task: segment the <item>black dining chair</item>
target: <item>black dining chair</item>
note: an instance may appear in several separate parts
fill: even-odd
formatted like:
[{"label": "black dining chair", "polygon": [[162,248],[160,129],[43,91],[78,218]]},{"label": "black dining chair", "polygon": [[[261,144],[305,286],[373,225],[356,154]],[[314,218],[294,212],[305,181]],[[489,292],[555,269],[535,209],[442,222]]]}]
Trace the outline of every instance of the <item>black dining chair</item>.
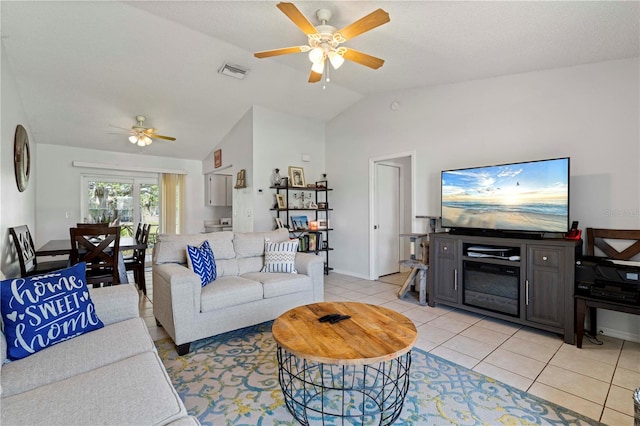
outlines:
[{"label": "black dining chair", "polygon": [[70,258],[70,263],[74,265],[80,262],[86,262],[86,276],[87,284],[91,284],[95,287],[111,285],[120,283],[118,267],[119,246],[120,242],[120,227],[113,227],[96,226],[92,227],[82,227],[70,228],[71,251]]},{"label": "black dining chair", "polygon": [[145,296],[147,293],[145,275],[145,264],[146,250],[148,242],[151,225],[149,224],[145,224],[138,227],[139,231],[136,234],[136,241],[140,244],[144,244],[144,248],[135,249],[132,257],[123,259],[127,271],[132,271],[134,275],[134,279]]},{"label": "black dining chair", "polygon": [[69,265],[68,259],[51,261],[38,262],[32,237],[27,225],[16,226],[9,228],[16,250],[18,256],[20,267],[21,277],[27,277],[46,273],[65,268]]}]

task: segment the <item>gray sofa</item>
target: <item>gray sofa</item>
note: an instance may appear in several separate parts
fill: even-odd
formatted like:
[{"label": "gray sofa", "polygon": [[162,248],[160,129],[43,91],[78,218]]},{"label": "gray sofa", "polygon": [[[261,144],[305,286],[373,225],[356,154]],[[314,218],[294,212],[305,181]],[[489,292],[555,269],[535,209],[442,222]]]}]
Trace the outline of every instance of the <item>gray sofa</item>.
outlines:
[{"label": "gray sofa", "polygon": [[[5,363],[1,366],[1,425],[7,425],[174,425],[199,425],[197,418],[187,416],[186,409],[172,385],[157,352],[143,319],[139,317],[137,290],[131,284],[89,290],[98,315],[105,327],[57,344],[22,359]],[[3,333],[0,343],[3,360],[6,360],[6,342]]]},{"label": "gray sofa", "polygon": [[[191,342],[225,332],[272,320],[289,309],[302,305],[322,301],[324,297],[324,266],[322,257],[311,254],[297,253],[295,263],[298,274],[260,272],[263,266],[265,238],[275,242],[287,241],[289,237],[288,230],[282,229],[270,232],[234,233],[229,231],[183,235],[159,235],[153,254],[153,312],[158,324],[162,326],[176,343],[179,354],[183,355],[189,352]],[[198,246],[205,240],[209,241],[214,254],[217,271],[217,279],[205,287],[201,286],[200,277],[187,267],[186,245]]]}]

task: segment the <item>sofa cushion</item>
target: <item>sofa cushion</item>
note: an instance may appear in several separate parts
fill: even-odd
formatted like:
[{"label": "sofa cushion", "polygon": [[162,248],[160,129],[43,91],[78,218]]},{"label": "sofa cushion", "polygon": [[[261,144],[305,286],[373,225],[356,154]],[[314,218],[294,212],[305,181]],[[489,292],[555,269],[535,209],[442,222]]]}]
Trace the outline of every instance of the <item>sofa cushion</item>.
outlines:
[{"label": "sofa cushion", "polygon": [[216,258],[216,264],[217,276],[218,278],[226,276],[235,276],[239,275],[239,265],[237,259],[229,259],[221,260]]},{"label": "sofa cushion", "polygon": [[188,245],[197,246],[201,244],[205,240],[209,241],[210,245],[215,256],[216,260],[228,259],[232,259],[236,257],[233,241],[234,233],[230,231],[217,232],[197,234],[182,234],[178,235],[172,234],[159,234],[157,240],[159,244],[154,245],[153,254],[153,264],[172,263],[187,264],[186,253],[185,247]]},{"label": "sofa cushion", "polygon": [[254,280],[263,283],[263,293],[265,299],[300,292],[312,290],[312,282],[309,276],[301,274],[277,273],[268,273],[258,272],[243,275],[243,278]]},{"label": "sofa cushion", "polygon": [[290,273],[297,274],[295,267],[295,259],[298,246],[298,240],[290,240],[282,242],[275,242],[265,238],[264,247],[264,267],[262,268],[262,272],[271,272]]},{"label": "sofa cushion", "polygon": [[61,345],[52,346],[24,359],[8,363],[3,366],[1,380],[4,397],[23,392],[54,382],[64,380],[75,375],[87,372],[98,367],[115,362],[146,351],[154,351],[155,347],[143,319],[138,317],[110,325],[103,328],[68,341]]},{"label": "sofa cushion", "polygon": [[202,288],[215,280],[217,276],[215,258],[208,241],[204,241],[201,245],[197,247],[189,245],[186,246],[188,266],[192,270],[200,277]]},{"label": "sofa cushion", "polygon": [[9,358],[14,360],[24,358],[45,348],[88,332],[102,328],[103,324],[97,316],[87,288],[85,274],[86,263],[82,262],[72,267],[42,275],[24,278],[11,279],[0,282],[2,318],[6,337]]},{"label": "sofa cushion", "polygon": [[250,257],[259,257],[264,255],[264,246],[265,238],[275,242],[289,241],[289,235],[288,230],[283,228],[277,230],[266,232],[235,233],[233,241],[237,258],[240,259]]},{"label": "sofa cushion", "polygon": [[239,305],[254,301],[263,299],[263,287],[261,283],[240,277],[234,276],[220,277],[214,285],[204,287],[201,292],[201,311],[206,312],[227,307]]},{"label": "sofa cushion", "polygon": [[39,387],[30,391],[8,397],[2,399],[2,415],[0,423],[4,425],[112,425],[152,425],[165,424],[188,414],[178,395],[174,389],[158,355],[153,351],[148,351],[67,379]]}]

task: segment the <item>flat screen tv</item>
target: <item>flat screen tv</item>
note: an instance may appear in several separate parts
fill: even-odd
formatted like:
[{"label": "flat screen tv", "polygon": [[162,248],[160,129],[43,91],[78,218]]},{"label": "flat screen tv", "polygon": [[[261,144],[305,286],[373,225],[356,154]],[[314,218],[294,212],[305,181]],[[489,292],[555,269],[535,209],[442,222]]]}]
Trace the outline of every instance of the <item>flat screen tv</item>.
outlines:
[{"label": "flat screen tv", "polygon": [[566,233],[569,228],[569,157],[498,165],[441,171],[441,208],[442,226],[459,233],[478,231],[511,231],[529,233]]}]

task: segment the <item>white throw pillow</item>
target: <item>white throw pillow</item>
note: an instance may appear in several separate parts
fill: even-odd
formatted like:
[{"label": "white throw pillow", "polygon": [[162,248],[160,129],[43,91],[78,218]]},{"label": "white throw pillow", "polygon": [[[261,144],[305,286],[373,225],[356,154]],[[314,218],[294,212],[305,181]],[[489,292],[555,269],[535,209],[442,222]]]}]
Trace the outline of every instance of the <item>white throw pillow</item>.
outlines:
[{"label": "white throw pillow", "polygon": [[262,272],[273,272],[296,273],[295,264],[295,258],[298,246],[298,241],[297,239],[284,242],[273,242],[266,238],[265,239],[265,252],[264,256],[265,262]]}]

